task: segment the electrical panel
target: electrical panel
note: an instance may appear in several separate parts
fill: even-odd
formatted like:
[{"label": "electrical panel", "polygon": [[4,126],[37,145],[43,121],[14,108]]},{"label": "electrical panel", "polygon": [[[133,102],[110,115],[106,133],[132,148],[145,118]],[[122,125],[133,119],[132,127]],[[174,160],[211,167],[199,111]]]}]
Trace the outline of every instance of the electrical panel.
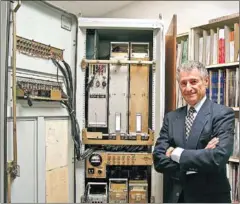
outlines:
[{"label": "electrical panel", "polygon": [[107,127],[108,109],[107,111],[108,105],[108,65],[106,64],[91,64],[89,67],[89,78],[88,85],[87,87],[89,91],[88,94],[88,127]]},{"label": "electrical panel", "polygon": [[81,60],[82,69],[86,70],[85,89],[85,112],[86,126],[81,129],[82,133],[82,141],[86,149],[93,149],[92,153],[85,161],[85,176],[86,192],[89,192],[89,183],[94,182],[98,184],[105,182],[108,187],[107,192],[98,193],[95,200],[90,192],[83,195],[83,202],[102,202],[104,196],[107,195],[106,199],[108,203],[149,203],[151,199],[151,174],[153,161],[151,149],[154,144],[154,139],[155,133],[152,127],[153,109],[152,105],[153,75],[152,47],[153,39],[153,31],[146,31],[114,30],[94,29],[91,28],[91,32],[86,32],[89,36],[86,43],[87,53],[95,53],[94,57]]},{"label": "electrical panel", "polygon": [[[122,137],[125,137],[128,132],[128,93],[129,85],[128,87],[129,69],[129,64],[110,64],[109,79],[109,134],[113,135],[117,133],[121,133]],[[129,60],[129,43],[125,42],[111,42],[110,60]]]},{"label": "electrical panel", "polygon": [[[108,195],[107,199],[109,203],[148,203],[148,181],[149,167],[151,170],[152,160],[152,154],[144,152],[139,153],[113,152],[97,151],[92,154],[86,161],[86,179],[94,179],[95,182],[99,184],[104,180],[109,183],[108,193],[104,193],[104,195]],[[103,192],[97,196],[98,200],[103,197]],[[90,201],[89,198],[82,199],[92,202],[93,196]]]}]

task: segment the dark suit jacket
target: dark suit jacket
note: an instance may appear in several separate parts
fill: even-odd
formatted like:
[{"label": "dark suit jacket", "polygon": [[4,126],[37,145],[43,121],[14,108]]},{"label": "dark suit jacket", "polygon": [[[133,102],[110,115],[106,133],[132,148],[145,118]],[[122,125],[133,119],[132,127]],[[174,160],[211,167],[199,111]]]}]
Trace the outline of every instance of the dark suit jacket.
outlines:
[{"label": "dark suit jacket", "polygon": [[[182,107],[165,115],[163,125],[160,132],[160,135],[156,142],[153,153],[153,157],[154,167],[156,171],[164,174],[164,177],[169,178],[172,183],[172,188],[168,189],[164,197],[164,202],[178,202],[179,195],[183,189],[185,202],[193,203],[194,202],[221,202],[221,200],[213,200],[216,198],[220,199],[221,195],[229,195],[230,187],[229,182],[226,176],[226,164],[233,150],[234,130],[234,119],[235,121],[234,111],[228,107],[214,103],[208,99],[206,99],[195,119],[188,140],[185,140],[185,118],[187,111],[187,106]],[[166,151],[170,146],[175,147],[180,147],[185,149],[181,155],[179,164],[165,156]],[[215,149],[204,149],[208,143],[213,137],[219,137],[219,143]],[[196,174],[186,175],[186,171],[196,171]]]}]

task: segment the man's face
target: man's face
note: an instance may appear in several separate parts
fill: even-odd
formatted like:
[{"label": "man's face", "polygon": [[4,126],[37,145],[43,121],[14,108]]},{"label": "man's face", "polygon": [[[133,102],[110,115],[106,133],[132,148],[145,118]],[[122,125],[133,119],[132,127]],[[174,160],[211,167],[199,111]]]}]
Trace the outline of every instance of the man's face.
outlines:
[{"label": "man's face", "polygon": [[208,86],[208,77],[203,77],[199,71],[198,69],[194,69],[191,71],[181,71],[179,77],[179,84],[182,95],[185,100],[189,105],[193,106],[199,102],[205,95],[206,93],[206,89]]}]

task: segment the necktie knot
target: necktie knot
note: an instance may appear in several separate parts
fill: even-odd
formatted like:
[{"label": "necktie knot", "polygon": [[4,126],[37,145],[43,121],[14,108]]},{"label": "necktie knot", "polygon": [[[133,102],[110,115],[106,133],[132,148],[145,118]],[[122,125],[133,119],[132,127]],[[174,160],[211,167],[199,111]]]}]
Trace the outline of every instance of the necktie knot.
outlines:
[{"label": "necktie knot", "polygon": [[196,111],[194,107],[190,107],[188,111],[188,116],[191,114],[195,113]]}]

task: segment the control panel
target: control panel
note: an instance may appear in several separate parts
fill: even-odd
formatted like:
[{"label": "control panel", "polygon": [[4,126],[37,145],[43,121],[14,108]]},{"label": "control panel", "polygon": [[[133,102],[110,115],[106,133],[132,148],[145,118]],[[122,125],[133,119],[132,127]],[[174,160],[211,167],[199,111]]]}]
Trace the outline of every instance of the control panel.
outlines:
[{"label": "control panel", "polygon": [[87,87],[88,93],[88,127],[107,127],[107,123],[108,111],[107,112],[108,104],[108,65],[106,64],[90,64],[89,67],[89,78]]},{"label": "control panel", "polygon": [[135,153],[115,152],[94,152],[86,161],[86,177],[89,178],[106,178],[106,167],[109,166],[118,166],[116,165],[125,166],[151,166],[152,164],[152,154],[150,153]]},{"label": "control panel", "polygon": [[[103,38],[103,32],[97,29],[93,29],[91,35],[87,40],[86,46],[88,55],[81,63],[82,70],[86,70],[85,87],[85,102],[84,113],[86,126],[81,129],[82,132],[81,137],[86,149],[91,149],[91,153],[85,161],[85,181],[87,188],[92,181],[99,183],[107,182],[108,188],[108,194],[107,201],[110,203],[147,203],[151,200],[148,195],[151,190],[151,174],[153,161],[152,157],[151,146],[154,145],[154,119],[155,115],[153,87],[155,69],[151,69],[154,64],[151,60],[153,53],[150,47],[152,41],[146,41],[147,35],[141,40],[136,37],[137,42],[131,42],[133,36],[129,36],[123,35],[121,39],[113,35],[111,39]],[[93,199],[93,194],[90,193],[92,199],[85,199],[85,202],[102,202],[99,198],[102,198],[102,193],[98,194],[97,199]],[[111,36],[110,30],[107,36]],[[85,192],[84,197],[88,194]]]}]

